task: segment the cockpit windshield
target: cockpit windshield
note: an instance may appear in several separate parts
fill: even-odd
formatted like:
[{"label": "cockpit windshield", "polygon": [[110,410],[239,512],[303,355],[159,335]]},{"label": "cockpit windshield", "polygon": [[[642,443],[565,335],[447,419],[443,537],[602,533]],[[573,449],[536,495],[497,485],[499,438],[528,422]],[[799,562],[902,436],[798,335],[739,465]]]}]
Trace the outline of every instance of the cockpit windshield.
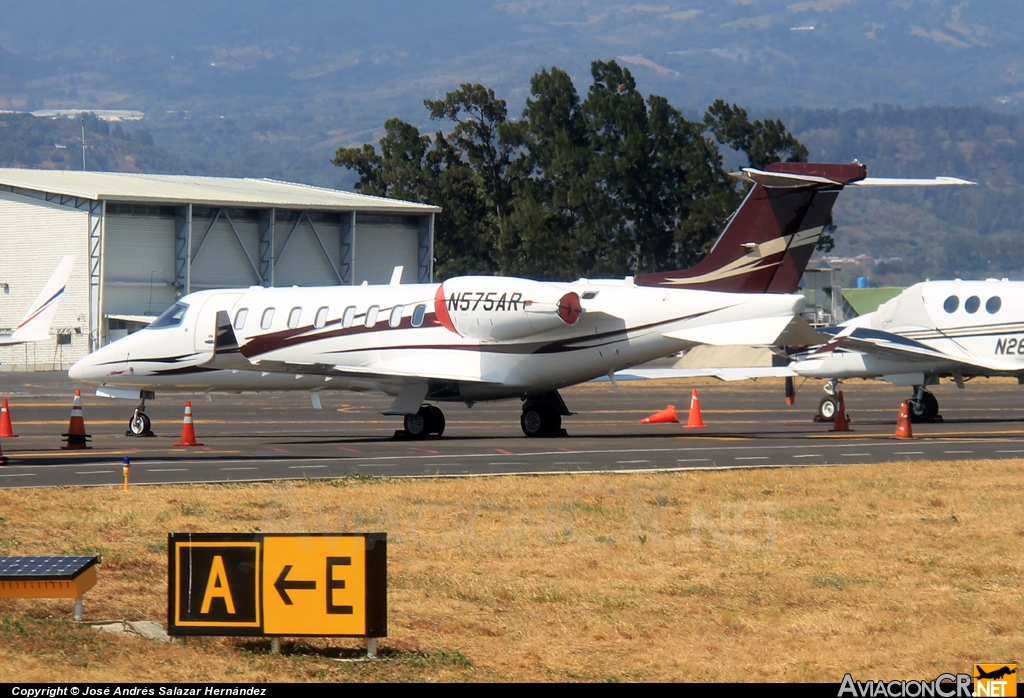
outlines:
[{"label": "cockpit windshield", "polygon": [[184,315],[188,309],[188,305],[180,302],[175,304],[162,313],[155,321],[148,325],[147,329],[173,327],[180,325]]}]

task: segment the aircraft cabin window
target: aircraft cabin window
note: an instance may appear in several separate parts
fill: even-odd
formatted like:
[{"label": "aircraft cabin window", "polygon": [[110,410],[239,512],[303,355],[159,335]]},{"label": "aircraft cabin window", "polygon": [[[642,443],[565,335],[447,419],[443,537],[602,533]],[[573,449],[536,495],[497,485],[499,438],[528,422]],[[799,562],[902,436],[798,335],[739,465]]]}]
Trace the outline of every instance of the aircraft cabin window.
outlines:
[{"label": "aircraft cabin window", "polygon": [[314,324],[314,328],[323,328],[326,323],[328,312],[328,307],[322,307],[318,309],[315,319]]},{"label": "aircraft cabin window", "polygon": [[1000,310],[1001,306],[1001,298],[997,296],[993,296],[986,303],[986,309],[989,314],[995,314]]},{"label": "aircraft cabin window", "polygon": [[188,308],[188,304],[176,303],[166,310],[154,321],[147,327],[152,328],[172,327],[180,325],[184,315]]},{"label": "aircraft cabin window", "polygon": [[264,312],[261,319],[261,328],[265,330],[270,329],[273,321],[274,314],[275,308],[267,308]]},{"label": "aircraft cabin window", "polygon": [[959,298],[954,295],[946,299],[943,306],[944,310],[948,313],[953,313],[958,309],[959,305]]},{"label": "aircraft cabin window", "polygon": [[346,329],[352,327],[354,320],[356,312],[355,306],[347,306],[343,314],[342,321],[342,326]]},{"label": "aircraft cabin window", "polygon": [[369,308],[366,313],[365,318],[365,324],[364,322],[366,328],[373,328],[377,321],[377,317],[379,310],[379,306],[374,305]]},{"label": "aircraft cabin window", "polygon": [[248,310],[247,308],[242,308],[237,311],[234,323],[234,327],[237,331],[243,329],[247,318]]},{"label": "aircraft cabin window", "polygon": [[389,319],[389,327],[395,328],[400,325],[402,317],[404,311],[404,307],[400,305],[396,305],[391,311]]},{"label": "aircraft cabin window", "polygon": [[301,311],[301,307],[296,307],[291,310],[289,314],[287,325],[288,328],[291,329],[298,327],[300,321]]},{"label": "aircraft cabin window", "polygon": [[975,296],[971,296],[965,301],[964,305],[964,309],[969,313],[976,313],[980,306],[980,301],[979,297]]},{"label": "aircraft cabin window", "polygon": [[421,304],[416,306],[413,312],[411,323],[413,327],[419,327],[422,325],[427,306]]}]

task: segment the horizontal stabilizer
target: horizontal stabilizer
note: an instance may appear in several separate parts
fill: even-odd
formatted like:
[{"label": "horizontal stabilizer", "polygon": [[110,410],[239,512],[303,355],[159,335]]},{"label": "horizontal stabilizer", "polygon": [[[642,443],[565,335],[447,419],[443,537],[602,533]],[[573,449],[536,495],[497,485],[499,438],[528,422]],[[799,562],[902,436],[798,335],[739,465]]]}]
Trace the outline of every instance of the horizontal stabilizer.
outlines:
[{"label": "horizontal stabilizer", "polygon": [[779,337],[785,332],[794,318],[790,316],[779,316],[770,318],[748,319],[707,325],[665,333],[665,337],[692,343],[719,346],[732,345],[755,346],[770,346],[778,344]]},{"label": "horizontal stabilizer", "polygon": [[875,178],[869,177],[851,184],[854,186],[863,187],[919,186],[973,186],[978,183],[954,177],[937,177],[933,179],[884,178]]}]

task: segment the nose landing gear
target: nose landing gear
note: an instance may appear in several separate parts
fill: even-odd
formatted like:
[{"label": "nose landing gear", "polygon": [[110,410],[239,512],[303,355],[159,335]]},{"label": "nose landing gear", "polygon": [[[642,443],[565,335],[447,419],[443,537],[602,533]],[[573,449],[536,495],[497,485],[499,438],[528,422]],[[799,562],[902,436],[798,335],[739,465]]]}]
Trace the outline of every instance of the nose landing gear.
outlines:
[{"label": "nose landing gear", "polygon": [[151,428],[151,421],[145,412],[145,403],[146,399],[155,397],[154,393],[147,391],[140,391],[140,404],[135,410],[128,424],[128,430],[125,432],[125,436],[132,437],[154,437],[155,435]]}]

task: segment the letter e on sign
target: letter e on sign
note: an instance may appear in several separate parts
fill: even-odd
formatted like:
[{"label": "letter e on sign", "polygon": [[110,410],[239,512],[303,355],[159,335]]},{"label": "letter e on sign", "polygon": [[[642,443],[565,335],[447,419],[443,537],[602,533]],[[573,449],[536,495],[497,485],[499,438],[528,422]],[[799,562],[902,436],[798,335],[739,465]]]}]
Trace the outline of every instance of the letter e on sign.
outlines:
[{"label": "letter e on sign", "polygon": [[267,635],[283,634],[292,635],[363,636],[366,632],[366,540],[363,536],[267,535],[264,539],[264,629]]}]

